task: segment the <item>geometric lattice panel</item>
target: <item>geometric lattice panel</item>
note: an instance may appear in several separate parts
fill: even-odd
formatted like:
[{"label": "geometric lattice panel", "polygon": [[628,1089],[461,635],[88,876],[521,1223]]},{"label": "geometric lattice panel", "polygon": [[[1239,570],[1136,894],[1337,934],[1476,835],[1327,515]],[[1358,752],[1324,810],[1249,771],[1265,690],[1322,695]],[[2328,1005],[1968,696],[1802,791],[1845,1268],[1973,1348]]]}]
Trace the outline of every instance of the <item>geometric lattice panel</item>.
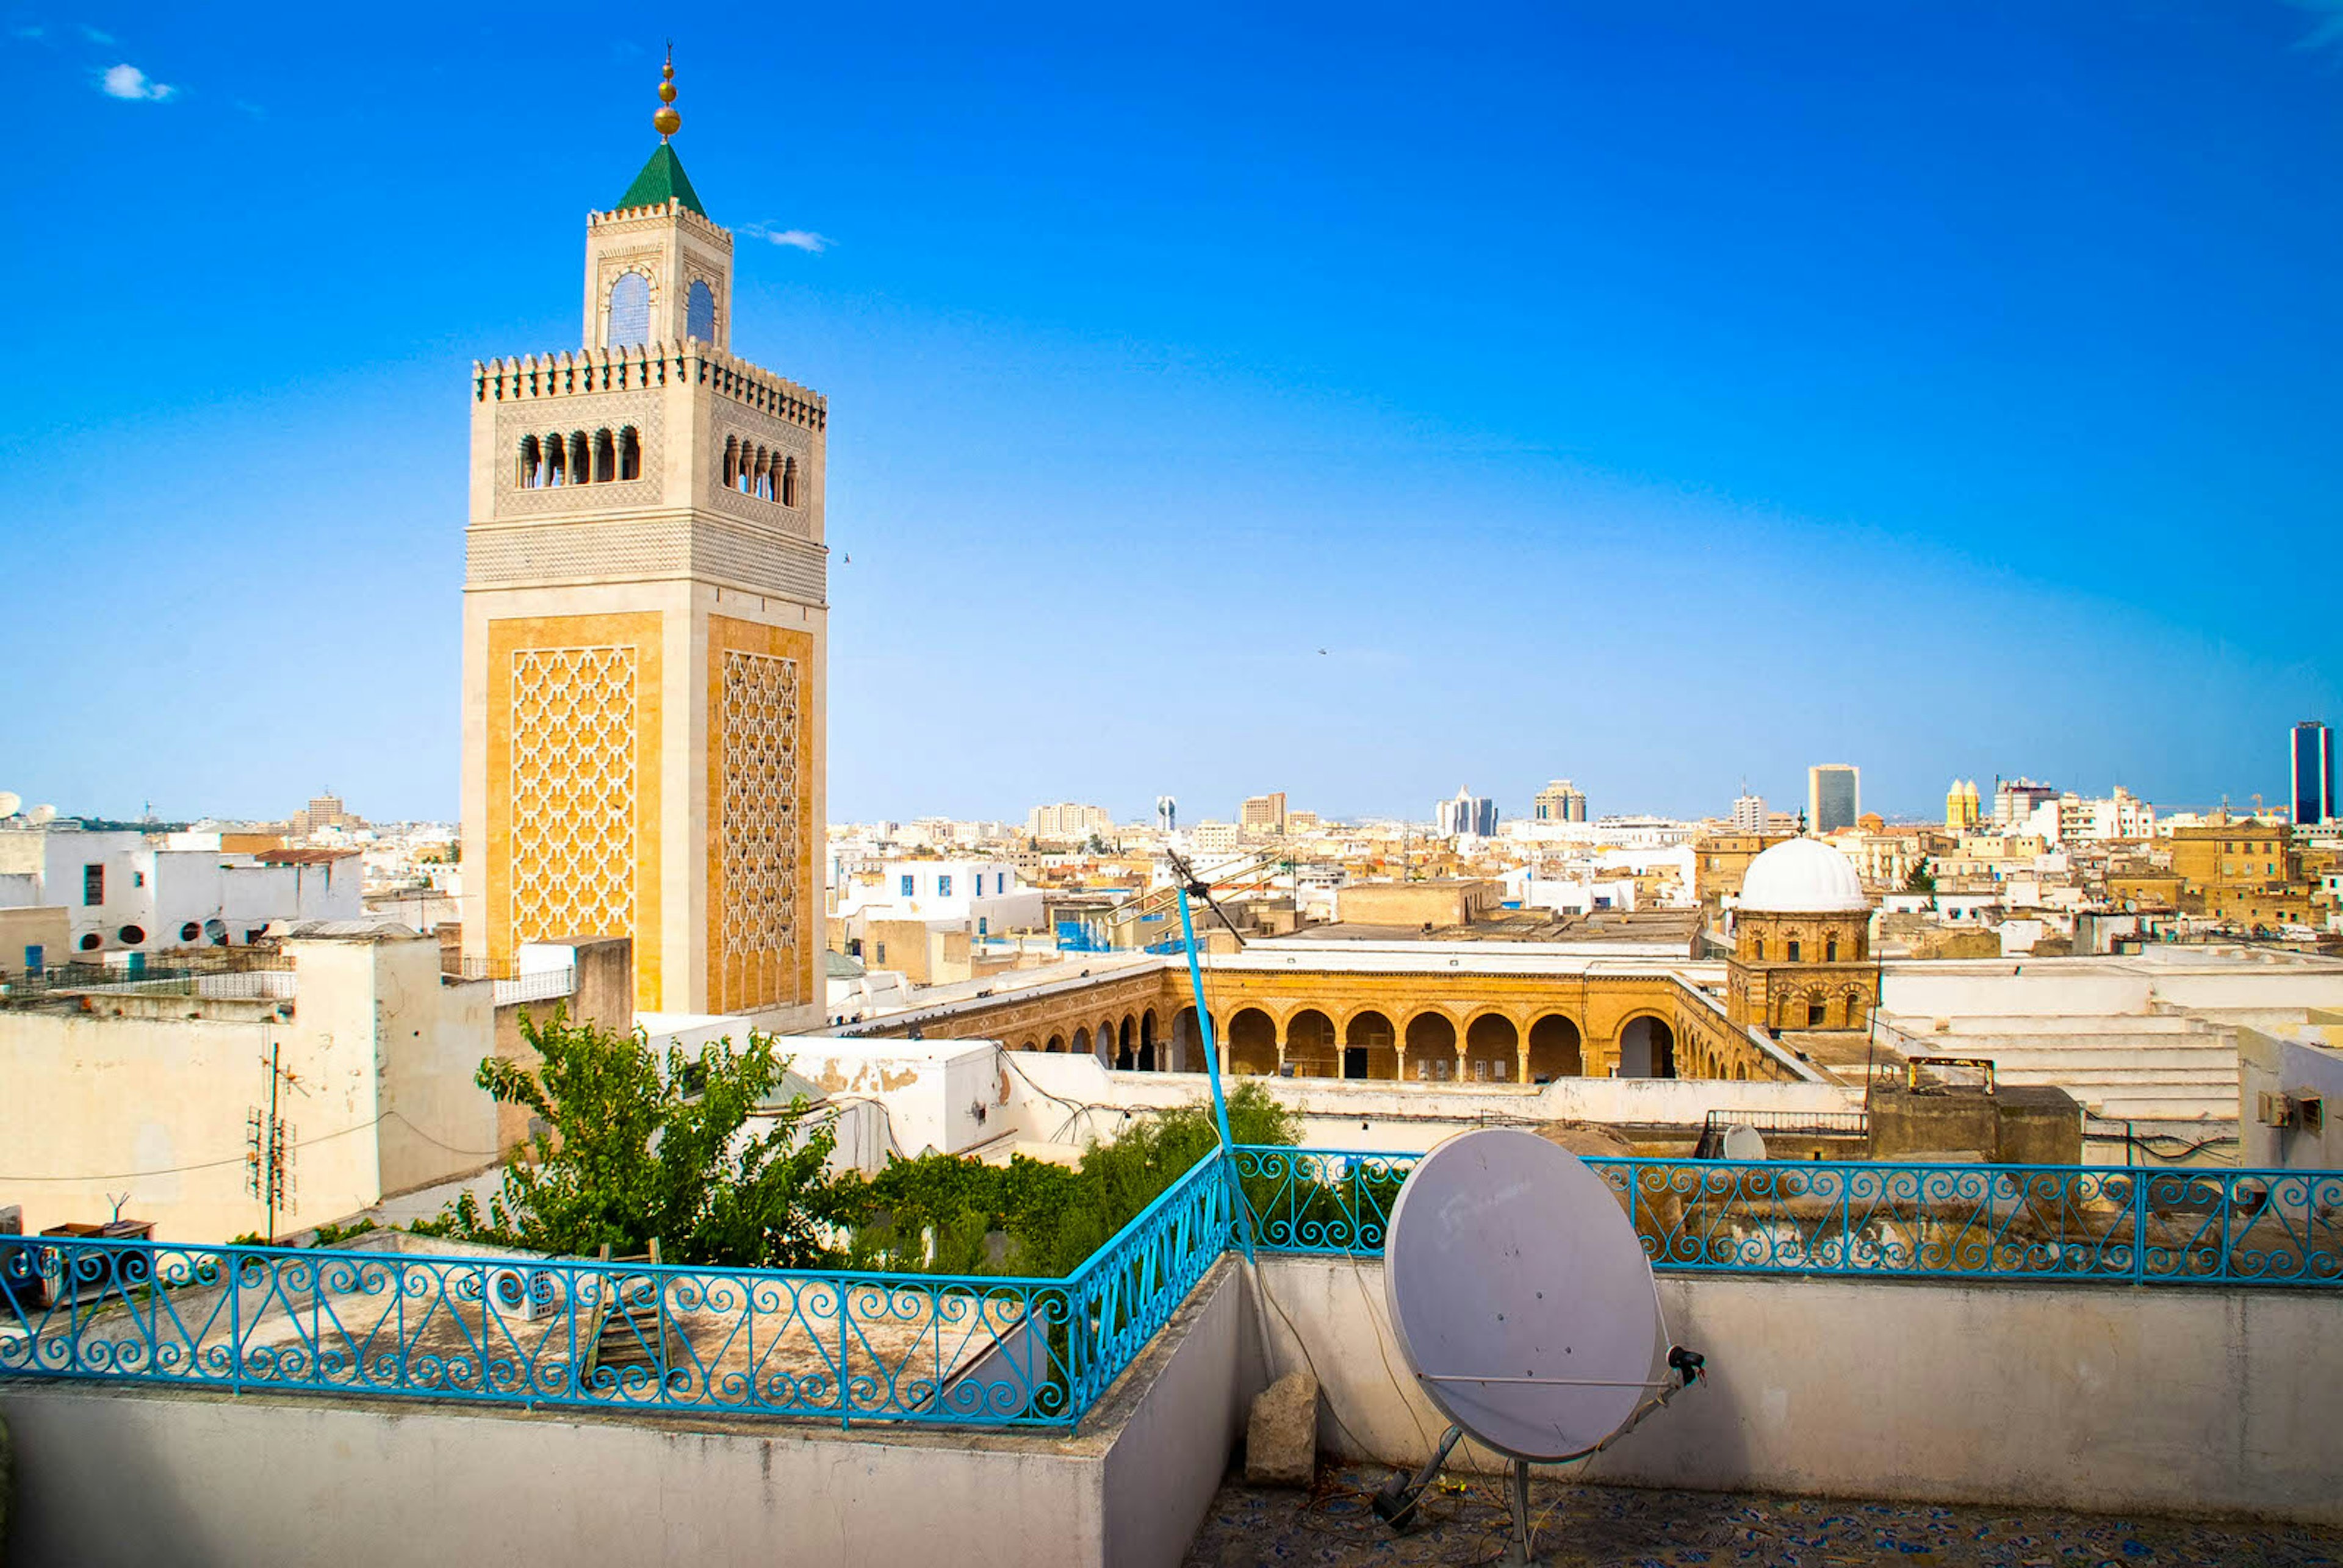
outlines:
[{"label": "geometric lattice panel", "polygon": [[799,668],[797,660],[739,649],[723,651],[719,698],[720,788],[717,825],[721,902],[712,937],[719,958],[718,1011],[799,1002],[797,971],[799,817],[797,778],[799,713]]},{"label": "geometric lattice panel", "polygon": [[510,727],[511,839],[510,920],[515,942],[564,936],[634,935],[637,798],[637,649],[631,647],[516,649],[512,654]]}]

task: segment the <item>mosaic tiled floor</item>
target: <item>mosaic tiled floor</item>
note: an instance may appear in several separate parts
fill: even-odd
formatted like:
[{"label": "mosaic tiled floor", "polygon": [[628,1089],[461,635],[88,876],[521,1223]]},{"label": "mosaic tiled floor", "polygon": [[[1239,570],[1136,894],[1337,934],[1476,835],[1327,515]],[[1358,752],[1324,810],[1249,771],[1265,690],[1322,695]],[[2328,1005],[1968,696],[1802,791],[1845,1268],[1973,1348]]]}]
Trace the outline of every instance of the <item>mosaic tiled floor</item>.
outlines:
[{"label": "mosaic tiled floor", "polygon": [[[1540,1482],[1532,1488],[1540,1560],[1559,1568],[1782,1565],[1785,1568],[1862,1568],[1892,1563],[1902,1568],[2150,1568],[2150,1564],[2284,1568],[2343,1563],[2343,1531],[1986,1507],[1955,1507],[1647,1490]],[[1440,1519],[1396,1536],[1373,1517],[1367,1497],[1388,1473],[1369,1466],[1323,1472],[1315,1493],[1223,1486],[1186,1555],[1187,1568],[1252,1568],[1257,1564],[1458,1565],[1497,1562],[1504,1553],[1507,1516],[1494,1479],[1437,1496],[1425,1506]]]}]

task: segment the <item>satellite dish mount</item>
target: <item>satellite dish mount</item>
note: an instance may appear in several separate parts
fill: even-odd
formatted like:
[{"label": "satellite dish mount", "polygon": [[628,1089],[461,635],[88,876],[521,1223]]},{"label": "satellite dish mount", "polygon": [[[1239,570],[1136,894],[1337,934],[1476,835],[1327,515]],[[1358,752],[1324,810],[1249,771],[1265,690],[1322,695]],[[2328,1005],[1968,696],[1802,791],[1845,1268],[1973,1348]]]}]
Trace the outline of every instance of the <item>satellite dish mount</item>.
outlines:
[{"label": "satellite dish mount", "polygon": [[1669,1340],[1644,1246],[1604,1180],[1559,1145],[1520,1128],[1485,1128],[1448,1139],[1417,1163],[1393,1205],[1387,1230],[1385,1299],[1395,1338],[1425,1397],[1453,1423],[1421,1472],[1393,1476],[1373,1501],[1379,1518],[1405,1529],[1458,1442],[1467,1436],[1509,1461],[1513,1535],[1505,1563],[1534,1562],[1528,1489],[1530,1465],[1586,1459],[1608,1447],[1705,1375],[1703,1356]]}]

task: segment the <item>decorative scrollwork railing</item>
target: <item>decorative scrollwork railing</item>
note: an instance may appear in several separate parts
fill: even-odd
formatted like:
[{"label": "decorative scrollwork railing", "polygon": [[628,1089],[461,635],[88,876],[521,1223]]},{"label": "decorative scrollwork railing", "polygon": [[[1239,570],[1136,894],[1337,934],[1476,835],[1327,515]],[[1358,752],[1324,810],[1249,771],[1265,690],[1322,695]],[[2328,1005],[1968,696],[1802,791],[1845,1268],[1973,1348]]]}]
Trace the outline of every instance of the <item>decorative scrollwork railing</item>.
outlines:
[{"label": "decorative scrollwork railing", "polygon": [[[1656,1270],[2312,1286],[2343,1286],[2343,1171],[1595,1158],[1588,1161],[1618,1196]],[[1234,1156],[1258,1244],[1272,1251],[1361,1255],[1381,1252],[1390,1205],[1418,1156],[1373,1151],[1240,1147]]]},{"label": "decorative scrollwork railing", "polygon": [[1069,1285],[1050,1280],[649,1266],[639,1262],[234,1247],[43,1237],[0,1239],[0,1374],[130,1380],[214,1387],[912,1422],[1062,1425],[1079,1417],[1064,1354]]},{"label": "decorative scrollwork railing", "polygon": [[1081,1265],[1067,1283],[1074,1318],[1070,1361],[1075,1402],[1087,1409],[1138,1356],[1232,1241],[1233,1199],[1223,1156],[1216,1150],[1197,1162],[1107,1243]]},{"label": "decorative scrollwork railing", "polygon": [[[248,1389],[992,1426],[1072,1426],[1138,1357],[1238,1236],[1239,1201],[1254,1245],[1272,1251],[1379,1255],[1393,1202],[1418,1155],[1247,1146],[1206,1155],[1065,1280],[681,1267],[545,1257],[202,1246],[77,1237],[0,1237],[0,1373]],[[2343,1285],[2343,1171],[1594,1159],[1660,1271],[2332,1287]]]}]

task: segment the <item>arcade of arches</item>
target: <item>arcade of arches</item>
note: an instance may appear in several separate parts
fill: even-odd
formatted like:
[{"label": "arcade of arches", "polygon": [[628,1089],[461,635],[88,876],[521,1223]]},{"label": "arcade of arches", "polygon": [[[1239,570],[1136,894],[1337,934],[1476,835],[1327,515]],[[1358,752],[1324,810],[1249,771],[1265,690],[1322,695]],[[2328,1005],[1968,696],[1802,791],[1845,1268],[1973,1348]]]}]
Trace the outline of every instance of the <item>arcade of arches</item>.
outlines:
[{"label": "arcade of arches", "polygon": [[[1205,984],[1224,1070],[1238,1074],[1484,1084],[1523,1084],[1579,1076],[1779,1080],[1795,1072],[1727,1020],[1721,1002],[1664,970],[1643,975],[1505,975],[1215,969]],[[915,1024],[924,1037],[997,1039],[1018,1050],[1094,1054],[1111,1069],[1202,1071],[1202,1037],[1184,970],[1168,966],[1120,972],[1083,985],[962,1003],[848,1030],[864,1036],[903,1035]]]}]

